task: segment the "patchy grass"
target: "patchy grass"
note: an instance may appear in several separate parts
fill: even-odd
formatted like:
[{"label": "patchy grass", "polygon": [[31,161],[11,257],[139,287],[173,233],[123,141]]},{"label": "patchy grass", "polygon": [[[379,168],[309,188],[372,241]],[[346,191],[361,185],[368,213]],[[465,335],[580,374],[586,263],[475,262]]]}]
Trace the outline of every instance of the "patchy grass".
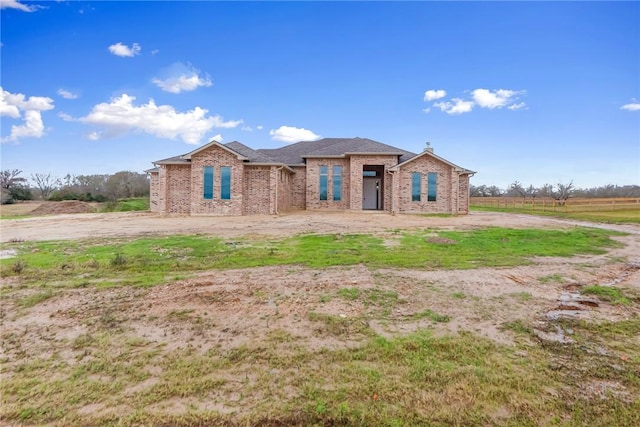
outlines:
[{"label": "patchy grass", "polygon": [[432,310],[427,309],[419,313],[414,314],[412,317],[414,319],[421,319],[426,318],[431,320],[437,323],[446,323],[450,321],[450,317],[446,315],[442,315],[432,311]]},{"label": "patchy grass", "polygon": [[27,308],[32,307],[44,301],[45,301],[54,296],[53,292],[50,288],[29,295],[18,300],[17,303],[18,307]]},{"label": "patchy grass", "polygon": [[[65,330],[49,332],[49,323],[1,332],[3,356],[0,366],[0,423],[12,425],[121,426],[153,425],[164,426],[314,426],[365,426],[460,425],[523,426],[553,425],[640,426],[640,318],[633,313],[628,320],[615,322],[559,321],[545,325],[551,330],[562,328],[576,342],[562,345],[537,339],[532,319],[506,321],[500,328],[513,332],[515,342],[505,346],[465,331],[451,335],[420,329],[412,333],[378,335],[379,327],[425,318],[435,323],[453,322],[449,316],[427,309],[412,315],[389,316],[390,312],[427,286],[407,280],[400,286],[390,285],[392,274],[373,271],[374,286],[349,288],[346,281],[317,291],[315,311],[301,311],[298,320],[309,322],[308,339],[274,325],[262,336],[228,342],[206,338],[177,343],[172,337],[176,323],[198,328],[219,329],[203,312],[179,303],[155,319],[160,334],[146,332],[138,307],[156,302],[150,289],[113,289],[113,299],[99,299],[94,309],[84,303],[51,316],[64,316]],[[13,283],[3,291],[2,298],[12,298],[25,312],[45,300],[117,286],[149,286],[192,275],[204,269],[240,268],[261,265],[301,264],[319,267],[361,263],[371,268],[461,268],[528,263],[533,256],[569,256],[579,253],[600,253],[615,244],[610,232],[579,228],[565,231],[490,229],[459,232],[437,232],[432,229],[401,234],[398,247],[384,247],[382,240],[370,235],[307,235],[281,240],[258,240],[235,242],[200,236],[186,236],[37,243],[20,241],[6,246],[16,249],[25,266],[19,275],[10,269],[14,261],[3,261],[1,273]],[[440,294],[445,304],[465,305],[478,297],[448,287]],[[366,307],[359,315],[321,313],[323,304]],[[599,289],[594,294],[602,298],[627,298],[632,314],[640,301],[628,289],[615,296]],[[271,295],[260,287],[246,290],[256,309]],[[525,304],[536,302],[530,293],[522,291],[503,295]],[[450,246],[428,242],[434,235],[454,241]],[[60,289],[66,287],[90,287],[88,291]],[[561,281],[552,274],[538,280]],[[73,318],[78,329],[65,326]],[[312,345],[315,339],[325,346]]]},{"label": "patchy grass", "polygon": [[[46,242],[22,242],[2,245],[19,251],[18,258],[11,260],[1,260],[2,276],[21,275],[26,283],[54,282],[59,286],[81,287],[93,284],[104,287],[133,285],[138,286],[151,286],[165,282],[175,276],[187,276],[193,272],[209,269],[233,269],[272,265],[297,264],[315,268],[343,265],[363,264],[374,267],[433,269],[465,269],[481,267],[522,265],[530,263],[531,257],[603,253],[606,249],[620,244],[612,240],[609,236],[621,234],[609,231],[577,227],[566,231],[554,230],[493,228],[459,232],[427,230],[403,233],[399,245],[391,248],[385,246],[382,239],[365,234],[301,235],[282,240],[259,240],[226,242],[221,239],[202,236],[179,236],[144,238],[129,240],[120,239]],[[446,245],[430,243],[435,235],[456,243]],[[18,262],[22,267],[18,273],[10,268]]]},{"label": "patchy grass", "polygon": [[[104,331],[74,339],[72,351],[85,356],[73,359],[29,357],[14,367],[12,375],[3,378],[1,418],[9,423],[83,425],[165,425],[188,426],[211,425],[237,426],[244,425],[358,425],[381,426],[420,425],[609,425],[632,426],[640,420],[639,403],[635,397],[640,389],[637,373],[640,360],[625,356],[639,347],[631,338],[640,331],[638,320],[613,324],[594,325],[578,322],[569,324],[580,337],[580,345],[502,346],[468,333],[453,336],[435,337],[425,330],[391,339],[373,335],[361,345],[348,349],[311,351],[296,345],[295,341],[276,332],[269,346],[242,345],[234,348],[216,348],[203,352],[191,347],[165,352],[144,340],[130,341],[117,333]],[[336,336],[348,335],[352,322],[319,316],[318,322],[330,324]],[[624,349],[592,351],[602,344],[603,338],[629,342]],[[602,396],[593,384],[620,384]],[[171,410],[177,402],[186,409],[177,413]],[[228,410],[220,412],[209,410],[212,404]]]},{"label": "patchy grass", "polygon": [[562,283],[564,279],[563,280],[563,275],[555,273],[557,274],[548,275],[539,277],[538,280],[539,282],[544,284],[555,283]]},{"label": "patchy grass", "polygon": [[360,289],[356,288],[343,288],[338,291],[339,296],[347,300],[357,300],[360,296]]}]

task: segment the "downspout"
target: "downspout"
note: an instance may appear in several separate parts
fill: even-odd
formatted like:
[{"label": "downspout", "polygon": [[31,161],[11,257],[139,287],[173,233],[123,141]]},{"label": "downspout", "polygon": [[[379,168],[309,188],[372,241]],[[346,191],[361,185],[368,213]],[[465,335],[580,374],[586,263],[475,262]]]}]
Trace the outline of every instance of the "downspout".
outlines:
[{"label": "downspout", "polygon": [[276,171],[275,182],[275,215],[279,215],[278,208],[278,183],[279,181],[278,176],[278,172],[282,170],[285,167],[283,166],[276,168],[275,173]]}]

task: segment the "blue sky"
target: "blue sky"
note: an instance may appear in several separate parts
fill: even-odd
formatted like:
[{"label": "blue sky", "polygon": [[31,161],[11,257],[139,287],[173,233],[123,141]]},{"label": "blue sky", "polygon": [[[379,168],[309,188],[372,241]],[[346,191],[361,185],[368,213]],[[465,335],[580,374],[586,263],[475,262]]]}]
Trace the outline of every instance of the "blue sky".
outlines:
[{"label": "blue sky", "polygon": [[292,142],[323,137],[366,137],[419,153],[429,140],[438,154],[461,166],[478,172],[471,183],[505,187],[517,179],[525,185],[574,181],[575,186],[640,184],[640,2],[447,2],[209,2],[31,1],[1,0],[1,167],[24,170],[24,177],[40,171],[58,176],[146,170],[156,160],[191,151],[214,138],[226,142],[238,140],[254,148],[275,148]]}]

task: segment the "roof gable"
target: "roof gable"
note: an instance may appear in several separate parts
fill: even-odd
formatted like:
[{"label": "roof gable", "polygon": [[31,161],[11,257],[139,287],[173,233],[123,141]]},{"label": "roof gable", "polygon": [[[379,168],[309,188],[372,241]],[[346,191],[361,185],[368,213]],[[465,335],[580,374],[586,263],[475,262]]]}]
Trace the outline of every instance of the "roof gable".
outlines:
[{"label": "roof gable", "polygon": [[398,170],[405,165],[425,156],[429,156],[435,159],[448,165],[461,174],[475,174],[476,172],[463,168],[441,157],[436,155],[431,151],[426,150],[421,153],[398,164],[388,169],[392,171]]},{"label": "roof gable", "polygon": [[219,141],[212,140],[211,142],[200,147],[182,156],[186,160],[191,160],[191,157],[196,154],[206,150],[213,147],[217,147],[222,149],[234,155],[236,155],[239,160],[249,160],[249,158],[218,142]]}]

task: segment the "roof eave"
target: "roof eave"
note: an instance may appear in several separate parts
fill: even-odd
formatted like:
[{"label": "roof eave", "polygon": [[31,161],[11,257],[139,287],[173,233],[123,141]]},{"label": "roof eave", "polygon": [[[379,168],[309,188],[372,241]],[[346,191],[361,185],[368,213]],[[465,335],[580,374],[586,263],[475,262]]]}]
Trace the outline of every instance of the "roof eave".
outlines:
[{"label": "roof eave", "polygon": [[246,166],[270,166],[283,167],[293,173],[294,171],[288,165],[280,163],[276,163],[258,162],[249,162],[244,165]]},{"label": "roof eave", "polygon": [[303,155],[300,157],[304,159],[307,158],[343,158],[346,156],[346,152],[345,154],[339,155]]},{"label": "roof eave", "polygon": [[158,161],[153,163],[155,164],[153,165],[184,165],[186,166],[191,164],[191,162],[187,161],[181,161],[183,162],[175,161]]},{"label": "roof eave", "polygon": [[406,152],[347,152],[346,151],[345,156],[358,155],[377,155],[396,156],[401,156],[407,154]]}]

